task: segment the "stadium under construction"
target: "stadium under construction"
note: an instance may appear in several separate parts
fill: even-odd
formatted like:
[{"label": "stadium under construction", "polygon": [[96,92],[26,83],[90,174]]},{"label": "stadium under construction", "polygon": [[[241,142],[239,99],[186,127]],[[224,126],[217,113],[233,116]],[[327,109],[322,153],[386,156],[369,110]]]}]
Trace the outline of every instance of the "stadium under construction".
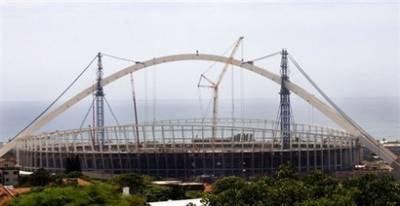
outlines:
[{"label": "stadium under construction", "polygon": [[54,171],[64,171],[67,157],[78,155],[81,162],[82,171],[99,171],[109,173],[120,173],[133,172],[162,177],[191,177],[196,176],[253,175],[273,174],[281,163],[290,162],[294,167],[303,172],[318,169],[331,172],[342,170],[348,170],[360,162],[360,144],[356,138],[344,131],[330,128],[296,124],[292,125],[294,129],[291,133],[292,140],[286,149],[282,148],[280,130],[274,129],[276,122],[261,120],[238,120],[234,122],[228,119],[219,119],[218,124],[215,129],[218,137],[210,138],[213,127],[210,121],[199,120],[186,120],[164,121],[137,126],[141,138],[134,139],[136,128],[132,125],[105,127],[103,131],[107,139],[102,143],[92,142],[92,137],[95,131],[88,129],[46,133],[24,140],[18,147],[19,163],[24,169],[33,170],[39,168],[44,168]]},{"label": "stadium under construction", "polygon": [[[200,53],[171,55],[143,61],[134,61],[133,65],[104,78],[103,73],[102,57],[106,56],[126,60],[119,57],[99,53],[89,65],[97,59],[97,81],[56,108],[51,108],[59,98],[54,101],[45,111],[0,150],[0,157],[12,149],[16,152],[17,163],[23,170],[34,170],[38,168],[45,168],[52,171],[60,172],[65,170],[67,158],[78,157],[82,171],[92,171],[116,174],[133,172],[161,177],[187,178],[198,176],[208,177],[232,175],[255,176],[275,173],[280,164],[289,163],[302,173],[317,169],[329,172],[349,170],[362,161],[361,146],[364,146],[393,166],[396,172],[400,168],[397,160],[397,156],[382,146],[340,109],[313,81],[285,49],[250,61],[234,59],[234,55],[243,39],[242,36],[234,45],[229,57]],[[212,89],[212,94],[213,109],[211,118],[168,120],[161,120],[149,122],[139,121],[133,79],[133,72],[158,64],[187,60],[220,62],[224,64],[222,71],[215,82],[203,73],[197,86]],[[229,65],[258,74],[280,85],[280,102],[278,110],[278,117],[275,121],[261,119],[231,118],[218,118],[218,89]],[[131,78],[132,94],[135,122],[126,125],[104,126],[104,107],[108,105],[104,93],[103,87],[129,74]],[[93,113],[93,127],[68,130],[38,133],[46,124],[89,95],[95,96],[86,117]],[[291,92],[296,94],[317,109],[341,128],[339,129],[313,125],[297,124],[292,121],[293,114],[290,99]],[[289,61],[297,68],[325,100],[321,100],[298,85],[289,80],[288,65]],[[255,65],[256,61],[278,55],[281,55],[280,76]],[[79,76],[59,97],[60,97],[81,77]],[[87,70],[88,66],[81,74]]]}]

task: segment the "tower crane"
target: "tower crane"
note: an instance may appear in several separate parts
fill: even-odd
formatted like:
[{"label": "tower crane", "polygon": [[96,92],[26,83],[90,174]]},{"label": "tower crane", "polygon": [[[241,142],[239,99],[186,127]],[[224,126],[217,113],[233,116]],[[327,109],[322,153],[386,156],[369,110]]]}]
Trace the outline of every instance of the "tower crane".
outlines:
[{"label": "tower crane", "polygon": [[[218,77],[217,81],[213,81],[209,78],[204,75],[204,74],[205,73],[201,74],[198,84],[198,87],[202,87],[209,88],[213,89],[213,104],[212,123],[212,137],[211,135],[212,140],[214,140],[216,136],[216,128],[218,113],[218,93],[219,87],[224,76],[229,66],[229,65],[233,59],[235,54],[237,51],[241,43],[244,38],[242,35],[236,42],[231,52],[228,60],[226,61],[222,70]],[[207,82],[209,83],[206,85],[201,84],[203,80],[203,79]]]}]

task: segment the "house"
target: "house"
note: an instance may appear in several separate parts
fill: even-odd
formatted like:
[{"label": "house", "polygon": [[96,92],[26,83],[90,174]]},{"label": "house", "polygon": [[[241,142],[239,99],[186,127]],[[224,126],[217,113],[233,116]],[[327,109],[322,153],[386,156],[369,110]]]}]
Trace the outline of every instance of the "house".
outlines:
[{"label": "house", "polygon": [[20,169],[16,164],[16,162],[15,157],[5,157],[1,158],[0,159],[0,184],[5,185],[14,185],[18,184],[19,174],[19,169]]},{"label": "house", "polygon": [[0,183],[3,185],[14,185],[18,184],[19,174],[19,168],[0,168]]}]

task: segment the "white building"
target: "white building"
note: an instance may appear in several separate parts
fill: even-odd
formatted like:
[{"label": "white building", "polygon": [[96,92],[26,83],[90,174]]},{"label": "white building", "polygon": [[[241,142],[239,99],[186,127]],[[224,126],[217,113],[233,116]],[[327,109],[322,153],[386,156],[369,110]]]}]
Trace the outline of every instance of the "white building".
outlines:
[{"label": "white building", "polygon": [[192,206],[202,206],[202,203],[200,202],[201,198],[195,198],[197,199],[193,199],[177,200],[172,200],[156,202],[149,202],[148,204],[151,206],[187,206],[191,203]]}]

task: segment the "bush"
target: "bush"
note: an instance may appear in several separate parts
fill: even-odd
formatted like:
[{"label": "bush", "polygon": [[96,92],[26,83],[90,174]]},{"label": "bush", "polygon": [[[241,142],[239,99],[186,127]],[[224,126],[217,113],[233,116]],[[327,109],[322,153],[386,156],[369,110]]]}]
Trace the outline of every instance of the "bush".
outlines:
[{"label": "bush", "polygon": [[66,177],[69,178],[80,178],[82,175],[83,174],[79,171],[74,171],[67,173]]},{"label": "bush", "polygon": [[168,187],[159,186],[155,185],[149,185],[146,189],[143,194],[146,199],[148,202],[161,201],[165,201],[171,199],[170,196],[170,191]]},{"label": "bush", "polygon": [[185,194],[185,198],[189,199],[200,198],[202,197],[203,193],[202,191],[192,190],[188,190],[190,191],[186,191]]},{"label": "bush", "polygon": [[48,187],[41,191],[36,191],[22,196],[14,199],[10,202],[9,206],[44,206],[85,205],[91,205],[124,206],[136,205],[139,206],[144,206],[145,204],[144,198],[136,195],[132,196],[123,196],[117,192],[117,188],[113,185],[102,183],[97,183],[92,185],[80,188],[70,186],[64,187]]},{"label": "bush", "polygon": [[35,206],[40,205],[47,206],[45,205],[58,206],[65,206],[63,205],[74,203],[74,205],[87,205],[87,198],[86,194],[81,191],[71,187],[66,187],[64,188],[47,188],[42,191],[30,193],[19,198],[15,198],[14,200],[10,202],[9,206]]}]

